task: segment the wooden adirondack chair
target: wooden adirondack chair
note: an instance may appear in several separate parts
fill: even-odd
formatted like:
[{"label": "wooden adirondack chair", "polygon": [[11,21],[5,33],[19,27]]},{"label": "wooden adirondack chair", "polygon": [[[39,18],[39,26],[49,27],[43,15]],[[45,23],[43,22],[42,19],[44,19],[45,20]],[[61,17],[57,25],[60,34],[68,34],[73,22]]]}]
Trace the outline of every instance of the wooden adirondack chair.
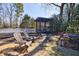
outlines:
[{"label": "wooden adirondack chair", "polygon": [[26,38],[26,40],[31,40],[33,44],[35,41],[36,40],[39,38],[34,36],[29,36],[25,31],[24,34]]},{"label": "wooden adirondack chair", "polygon": [[31,45],[32,41],[28,41],[24,40],[23,39],[20,32],[15,32],[14,34],[14,38],[15,38],[17,42],[15,42],[19,44],[19,48],[18,46],[17,49],[22,51],[19,52],[23,52],[27,51],[28,53],[28,47]]}]

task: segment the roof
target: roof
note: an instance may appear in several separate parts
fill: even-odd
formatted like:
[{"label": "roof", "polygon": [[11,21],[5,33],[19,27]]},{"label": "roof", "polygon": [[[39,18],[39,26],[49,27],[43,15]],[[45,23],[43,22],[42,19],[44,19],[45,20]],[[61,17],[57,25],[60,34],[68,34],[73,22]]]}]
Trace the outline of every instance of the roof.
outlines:
[{"label": "roof", "polygon": [[47,22],[52,20],[53,19],[41,17],[39,17],[34,21],[41,22]]}]

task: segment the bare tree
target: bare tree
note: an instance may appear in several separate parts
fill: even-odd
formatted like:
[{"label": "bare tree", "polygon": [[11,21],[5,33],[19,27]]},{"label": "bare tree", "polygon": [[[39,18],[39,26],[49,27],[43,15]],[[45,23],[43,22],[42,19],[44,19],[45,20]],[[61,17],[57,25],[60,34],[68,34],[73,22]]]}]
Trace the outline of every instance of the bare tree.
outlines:
[{"label": "bare tree", "polygon": [[6,7],[7,11],[6,11],[9,19],[10,21],[10,27],[12,27],[12,21],[13,17],[15,14],[15,8],[14,4],[6,4]]},{"label": "bare tree", "polygon": [[4,23],[6,22],[4,22],[6,19],[6,14],[7,16],[5,8],[5,4],[0,4],[0,18],[1,26],[4,27]]},{"label": "bare tree", "polygon": [[54,3],[50,3],[49,5],[53,5],[58,7],[59,9],[60,7],[60,18],[62,21],[62,18],[64,6],[66,3],[62,3],[59,5]]}]

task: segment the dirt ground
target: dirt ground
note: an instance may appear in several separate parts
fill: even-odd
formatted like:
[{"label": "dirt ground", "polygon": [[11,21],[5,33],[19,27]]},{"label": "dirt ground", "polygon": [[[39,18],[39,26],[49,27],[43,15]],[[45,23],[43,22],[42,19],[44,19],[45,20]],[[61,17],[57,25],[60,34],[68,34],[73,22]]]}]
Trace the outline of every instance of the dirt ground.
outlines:
[{"label": "dirt ground", "polygon": [[[62,47],[59,47],[57,46],[55,41],[57,41],[59,37],[60,36],[52,36],[50,37],[51,41],[50,42],[48,38],[44,39],[45,38],[41,39],[38,40],[34,42],[36,43],[32,43],[32,44],[28,49],[28,53],[26,52],[22,54],[20,54],[17,52],[7,48],[13,48],[17,46],[19,45],[14,43],[15,41],[12,37],[8,39],[0,39],[0,56],[4,56],[5,55],[6,56],[2,51],[13,54],[14,55],[20,55],[24,56],[22,55],[27,56],[79,56],[79,51],[74,50]],[[9,50],[6,50],[7,49]],[[9,56],[9,55],[8,54],[8,56]]]},{"label": "dirt ground", "polygon": [[[37,52],[34,54],[32,55],[35,56],[79,56],[79,51],[74,50],[62,47],[58,47],[55,42],[56,41],[58,40],[59,36],[51,36],[51,41],[44,42],[42,45],[43,46],[40,46]],[[41,47],[41,50],[39,50],[40,49]]]}]

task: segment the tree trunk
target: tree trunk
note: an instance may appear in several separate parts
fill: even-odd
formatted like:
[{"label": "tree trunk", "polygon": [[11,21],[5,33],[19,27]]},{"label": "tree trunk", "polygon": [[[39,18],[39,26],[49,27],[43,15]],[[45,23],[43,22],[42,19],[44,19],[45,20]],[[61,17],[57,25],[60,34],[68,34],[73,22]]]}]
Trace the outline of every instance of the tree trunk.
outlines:
[{"label": "tree trunk", "polygon": [[12,26],[12,18],[10,16],[10,29]]},{"label": "tree trunk", "polygon": [[16,28],[18,28],[18,18],[16,18]]},{"label": "tree trunk", "polygon": [[[68,6],[68,3],[67,5],[67,9],[69,8],[69,10],[67,10],[67,12],[68,18],[67,22],[68,22],[65,28],[65,31],[69,25],[69,24],[71,21],[72,19],[73,21],[73,9],[75,5],[75,3],[70,3],[70,6]],[[70,15],[71,15],[71,16],[70,17]]]},{"label": "tree trunk", "polygon": [[65,3],[62,3],[60,9],[60,13],[59,17],[60,21],[59,19],[60,24],[59,25],[60,29],[59,30],[60,32],[64,30],[61,28],[63,20],[63,11]]}]

